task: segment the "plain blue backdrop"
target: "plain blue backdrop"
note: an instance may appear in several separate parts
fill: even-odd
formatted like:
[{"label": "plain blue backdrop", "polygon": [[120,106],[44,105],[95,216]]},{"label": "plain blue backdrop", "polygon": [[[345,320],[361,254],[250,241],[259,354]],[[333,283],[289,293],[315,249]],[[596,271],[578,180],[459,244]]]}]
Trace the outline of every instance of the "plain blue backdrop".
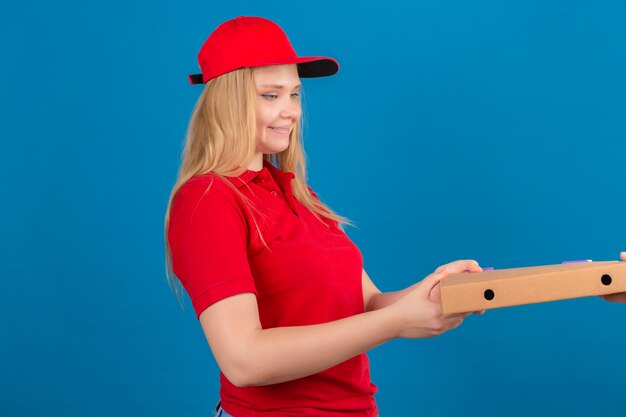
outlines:
[{"label": "plain blue backdrop", "polygon": [[[262,15],[283,26],[299,54],[334,56],[342,66],[337,77],[304,80],[306,113],[305,140],[311,185],[328,205],[357,224],[346,231],[362,250],[366,270],[381,290],[397,290],[418,281],[444,262],[470,257],[495,268],[550,264],[572,259],[615,260],[626,247],[625,191],[626,123],[626,7],[624,1],[480,1],[464,0],[360,2],[158,1],[45,1],[2,2],[0,10],[1,259],[0,416],[207,416],[218,397],[218,369],[188,301],[183,313],[167,285],[164,270],[163,219],[168,196],[176,177],[187,122],[202,86],[189,86],[186,75],[198,71],[196,55],[205,38],[221,22],[239,15]],[[394,341],[369,352],[381,416],[624,416],[626,306],[589,298],[501,309],[468,318],[461,327],[436,339]]]}]

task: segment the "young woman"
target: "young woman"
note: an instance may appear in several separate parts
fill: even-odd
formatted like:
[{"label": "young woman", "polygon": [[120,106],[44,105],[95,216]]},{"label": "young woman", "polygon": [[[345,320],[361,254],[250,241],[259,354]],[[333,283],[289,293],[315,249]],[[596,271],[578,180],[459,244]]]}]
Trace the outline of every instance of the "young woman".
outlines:
[{"label": "young woman", "polygon": [[[438,302],[438,282],[450,273],[482,270],[474,260],[457,261],[442,266],[420,282],[399,292],[381,293],[365,272],[360,251],[342,230],[349,222],[322,203],[306,181],[306,165],[300,137],[300,78],[329,76],[339,71],[336,60],[326,57],[298,57],[283,31],[272,21],[256,17],[238,17],[219,26],[206,40],[198,56],[202,74],[189,76],[192,84],[206,84],[194,110],[189,126],[181,168],[170,198],[166,219],[167,262],[188,294],[221,372],[221,405],[217,414],[236,417],[331,416],[378,416],[378,411],[373,396],[377,388],[371,381],[366,351],[391,339],[434,337],[460,325],[467,314],[444,315]],[[178,291],[178,281],[171,281]]]}]

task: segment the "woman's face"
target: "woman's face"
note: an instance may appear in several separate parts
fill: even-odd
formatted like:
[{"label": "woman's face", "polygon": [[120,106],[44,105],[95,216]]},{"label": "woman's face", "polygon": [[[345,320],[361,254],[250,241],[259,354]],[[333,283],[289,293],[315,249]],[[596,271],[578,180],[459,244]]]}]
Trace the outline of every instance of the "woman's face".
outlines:
[{"label": "woman's face", "polygon": [[300,90],[301,85],[296,65],[279,65],[253,68],[253,77],[256,93],[256,152],[266,154],[278,153],[286,149],[289,144],[290,133],[298,122],[301,114]]}]

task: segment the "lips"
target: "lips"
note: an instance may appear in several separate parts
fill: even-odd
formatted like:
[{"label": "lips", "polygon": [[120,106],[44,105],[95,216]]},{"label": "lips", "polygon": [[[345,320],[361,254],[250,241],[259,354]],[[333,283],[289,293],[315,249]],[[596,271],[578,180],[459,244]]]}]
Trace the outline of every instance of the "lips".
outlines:
[{"label": "lips", "polygon": [[289,134],[291,130],[291,127],[273,127],[269,126],[268,128],[272,131],[278,134]]}]

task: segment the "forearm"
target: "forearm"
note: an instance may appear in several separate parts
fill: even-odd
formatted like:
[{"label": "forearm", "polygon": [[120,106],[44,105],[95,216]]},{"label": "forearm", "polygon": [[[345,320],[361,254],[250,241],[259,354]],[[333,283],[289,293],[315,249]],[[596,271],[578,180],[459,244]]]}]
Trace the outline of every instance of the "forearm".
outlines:
[{"label": "forearm", "polygon": [[395,337],[394,320],[385,309],[374,312],[369,312],[327,323],[309,326],[287,327],[257,330],[249,346],[249,358],[241,376],[244,385],[264,385],[280,383],[314,374],[336,365],[377,346]]},{"label": "forearm", "polygon": [[378,293],[372,296],[367,306],[366,307],[366,311],[373,311],[381,309],[390,305],[394,303],[400,299],[413,289],[414,285],[401,290],[392,292]]}]

